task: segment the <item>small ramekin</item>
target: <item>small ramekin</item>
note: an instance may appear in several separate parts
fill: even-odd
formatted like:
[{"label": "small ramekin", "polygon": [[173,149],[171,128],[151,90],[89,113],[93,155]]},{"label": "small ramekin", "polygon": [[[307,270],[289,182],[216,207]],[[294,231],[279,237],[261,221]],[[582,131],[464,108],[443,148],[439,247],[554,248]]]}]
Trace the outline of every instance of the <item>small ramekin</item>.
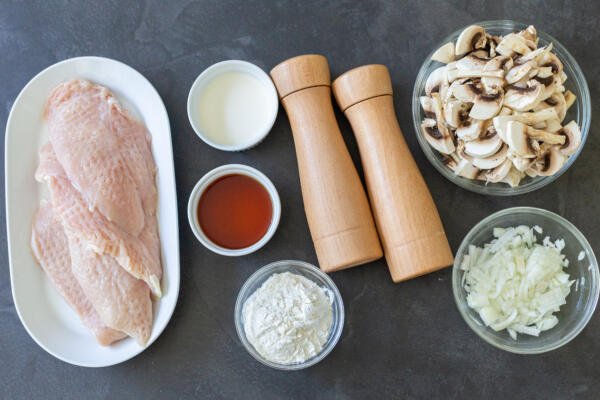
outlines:
[{"label": "small ramekin", "polygon": [[[315,266],[305,262],[290,260],[284,260],[269,264],[261,268],[249,277],[241,288],[237,298],[234,313],[234,320],[238,336],[243,345],[253,358],[265,365],[278,370],[298,370],[310,367],[321,361],[331,352],[338,342],[342,333],[345,318],[343,301],[338,289],[330,277]],[[257,352],[247,338],[245,333],[243,319],[243,306],[246,301],[272,274],[289,272],[303,276],[311,280],[321,287],[329,290],[333,295],[333,320],[328,339],[319,354],[301,363],[289,364],[279,364],[265,359]]]},{"label": "small ramekin", "polygon": [[[281,202],[277,191],[275,187],[268,177],[256,169],[242,164],[228,164],[216,168],[205,174],[198,182],[195,186],[190,195],[188,203],[188,218],[191,229],[199,241],[208,249],[218,254],[228,256],[242,256],[255,252],[264,246],[272,237],[277,229],[281,215]],[[210,240],[202,230],[198,221],[197,212],[198,203],[203,193],[209,185],[221,177],[232,174],[241,174],[252,178],[256,180],[268,191],[273,208],[272,219],[268,229],[264,236],[258,241],[250,246],[239,249],[230,249],[219,246]]]},{"label": "small ramekin", "polygon": [[[278,113],[279,101],[276,89],[269,75],[259,67],[249,62],[238,60],[226,60],[212,65],[203,71],[196,79],[192,85],[188,94],[187,107],[188,119],[197,136],[210,146],[225,151],[241,151],[254,147],[264,139],[270,131],[276,119]],[[253,132],[253,136],[246,142],[230,145],[216,142],[210,138],[203,132],[197,119],[197,113],[198,105],[202,92],[213,79],[222,74],[228,72],[240,72],[249,74],[260,81],[265,87],[269,94],[269,117],[262,128],[259,132]]]},{"label": "small ramekin", "polygon": [[[592,248],[581,232],[570,222],[558,215],[542,209],[530,207],[514,207],[497,212],[487,217],[474,226],[464,239],[456,255],[453,269],[452,280],[454,297],[460,313],[471,329],[483,340],[496,347],[509,352],[521,354],[538,354],[556,349],[568,343],[580,333],[590,320],[595,310],[600,292],[600,278],[597,261]],[[541,332],[538,337],[519,334],[516,341],[511,338],[506,330],[497,332],[483,324],[478,313],[468,306],[466,298],[468,294],[462,284],[464,272],[460,267],[464,257],[468,252],[469,245],[482,246],[492,240],[494,227],[513,227],[518,225],[539,226],[544,231],[540,234],[536,233],[538,243],[542,243],[544,237],[549,236],[551,240],[564,239],[565,246],[562,252],[569,259],[569,266],[565,268],[571,279],[577,280],[583,283],[571,286],[571,291],[557,315],[559,322],[554,328]],[[580,260],[578,256],[582,250],[585,257]]]}]

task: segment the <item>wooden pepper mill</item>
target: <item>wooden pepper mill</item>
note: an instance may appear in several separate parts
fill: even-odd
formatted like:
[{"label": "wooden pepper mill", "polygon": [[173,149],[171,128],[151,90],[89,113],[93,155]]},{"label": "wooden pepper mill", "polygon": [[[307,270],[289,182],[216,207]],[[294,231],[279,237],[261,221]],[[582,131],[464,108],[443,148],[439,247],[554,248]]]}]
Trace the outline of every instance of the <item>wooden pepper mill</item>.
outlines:
[{"label": "wooden pepper mill", "polygon": [[437,210],[427,186],[413,158],[401,132],[394,110],[391,79],[387,68],[382,65],[368,65],[348,71],[333,82],[333,92],[338,104],[349,120],[357,140],[371,203],[387,262],[394,282],[403,281],[453,264],[453,257]]},{"label": "wooden pepper mill", "polygon": [[286,60],[272,69],[271,74],[283,106],[286,111],[291,124],[297,157],[304,205],[311,234],[321,269],[330,272],[369,262],[382,257],[382,251],[368,201],[357,172],[342,138],[332,107],[329,66],[326,58],[320,55],[303,55]]}]

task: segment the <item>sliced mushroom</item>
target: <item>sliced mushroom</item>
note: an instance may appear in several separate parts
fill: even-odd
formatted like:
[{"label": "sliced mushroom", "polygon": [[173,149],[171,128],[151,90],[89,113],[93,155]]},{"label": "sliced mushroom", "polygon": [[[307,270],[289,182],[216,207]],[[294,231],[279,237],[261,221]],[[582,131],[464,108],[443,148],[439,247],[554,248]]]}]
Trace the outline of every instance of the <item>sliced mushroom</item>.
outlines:
[{"label": "sliced mushroom", "polygon": [[431,118],[435,119],[435,112],[433,106],[433,102],[431,98],[427,96],[421,96],[420,99],[420,103],[423,110],[426,118]]},{"label": "sliced mushroom", "polygon": [[553,44],[551,43],[547,46],[545,46],[532,51],[525,55],[520,56],[516,59],[516,63],[521,64],[531,60],[535,61],[537,65],[541,65],[539,61],[545,54],[550,52],[553,48]]},{"label": "sliced mushroom", "polygon": [[480,49],[485,47],[486,43],[486,36],[484,28],[480,26],[476,25],[471,25],[463,30],[459,36],[456,42],[455,49],[455,53],[456,57],[460,57],[476,49]]},{"label": "sliced mushroom", "polygon": [[559,121],[563,121],[566,115],[567,107],[564,95],[561,93],[555,93],[545,100],[540,104],[544,104],[554,109],[555,110]]},{"label": "sliced mushroom", "polygon": [[560,72],[559,75],[560,78],[562,83],[564,84],[566,81],[568,77],[564,71],[564,70]]},{"label": "sliced mushroom", "polygon": [[502,107],[504,96],[503,90],[501,88],[497,88],[495,93],[484,94],[480,94],[475,97],[473,106],[470,111],[469,116],[476,119],[485,120],[490,119],[497,115]]},{"label": "sliced mushroom", "polygon": [[435,123],[436,121],[432,119],[425,119],[421,124],[421,130],[423,135],[427,141],[434,149],[443,154],[449,154],[454,152],[455,148],[454,144],[450,136],[444,136],[440,131]]},{"label": "sliced mushroom", "polygon": [[532,81],[528,87],[524,88],[515,87],[514,85],[509,87],[505,94],[504,101],[504,105],[518,111],[528,111],[534,108],[541,100],[540,98],[544,87],[543,85],[536,81]]},{"label": "sliced mushroom", "polygon": [[454,173],[460,176],[464,177],[468,179],[475,179],[479,173],[479,169],[472,165],[470,161],[466,159],[461,159],[454,170]]},{"label": "sliced mushroom", "polygon": [[431,57],[431,60],[437,61],[446,64],[455,60],[455,56],[454,45],[452,42],[448,42],[435,51]]},{"label": "sliced mushroom", "polygon": [[478,84],[473,82],[469,80],[460,80],[452,82],[449,88],[448,93],[452,95],[461,101],[466,103],[473,102],[477,95],[483,92],[482,88]]},{"label": "sliced mushroom", "polygon": [[537,47],[538,41],[538,37],[536,28],[532,25],[531,25],[517,34],[523,37],[527,40],[531,42]]},{"label": "sliced mushroom", "polygon": [[[441,102],[439,93],[432,93],[431,97],[433,109],[436,117],[436,123],[435,127],[427,126],[422,124],[421,128],[427,140],[435,149],[444,154],[449,154],[455,152],[455,145],[446,123],[443,113],[442,103]],[[431,126],[431,123],[427,124]]]},{"label": "sliced mushroom", "polygon": [[504,141],[506,137],[506,126],[509,121],[517,121],[528,125],[532,125],[552,119],[557,117],[556,111],[552,108],[548,108],[534,112],[528,112],[516,114],[495,116],[493,119],[493,124],[497,132]]},{"label": "sliced mushroom", "polygon": [[503,162],[492,170],[486,173],[485,176],[487,182],[495,183],[499,182],[507,176],[513,165],[512,161],[506,157]]},{"label": "sliced mushroom", "polygon": [[562,125],[558,118],[554,118],[546,121],[546,125],[545,130],[548,132],[552,133],[556,133],[562,129]]},{"label": "sliced mushroom", "polygon": [[495,133],[490,135],[486,135],[476,140],[465,143],[465,152],[474,158],[485,158],[491,156],[497,152],[501,147],[503,143],[499,136]]},{"label": "sliced mushroom", "polygon": [[536,48],[535,44],[530,41],[519,35],[514,33],[510,33],[504,37],[497,46],[496,50],[499,54],[512,56],[515,53],[525,55],[529,53]]},{"label": "sliced mushroom", "polygon": [[476,168],[484,170],[491,169],[495,168],[505,161],[507,157],[508,151],[508,146],[503,145],[496,153],[490,156],[483,158],[474,158],[472,163]]},{"label": "sliced mushroom", "polygon": [[566,156],[573,155],[581,144],[582,136],[579,127],[575,121],[571,121],[566,125],[559,131],[557,133],[561,135],[565,136],[566,139],[564,144],[560,148],[561,153]]},{"label": "sliced mushroom", "polygon": [[565,136],[559,134],[551,133],[546,131],[533,128],[517,122],[517,124],[521,124],[524,128],[528,136],[533,139],[544,142],[551,145],[557,144],[563,146],[566,140]]},{"label": "sliced mushroom", "polygon": [[523,172],[528,169],[534,160],[534,158],[528,158],[520,156],[516,154],[509,150],[508,157],[511,161],[513,165],[518,171]]},{"label": "sliced mushroom", "polygon": [[507,123],[506,134],[506,141],[512,153],[521,157],[528,158],[535,158],[535,152],[532,147],[526,132],[525,125],[517,121],[510,121]]},{"label": "sliced mushroom", "polygon": [[[540,67],[551,66],[553,74],[557,75],[561,78],[563,71],[563,65],[557,56],[553,53],[548,51],[543,53],[539,59],[538,64]],[[562,83],[562,78],[561,81]]]},{"label": "sliced mushroom", "polygon": [[[488,61],[484,67],[484,71],[502,70],[506,71],[512,67],[512,58],[505,56],[497,56]],[[505,78],[489,77],[482,77],[481,81],[485,88],[489,91],[493,90],[494,88],[501,87],[505,85]]]},{"label": "sliced mushroom", "polygon": [[480,69],[466,70],[456,69],[452,69],[447,71],[447,76],[448,82],[452,82],[457,79],[464,78],[480,78],[485,77],[500,78],[504,77],[504,70],[493,70],[487,71],[482,68]]},{"label": "sliced mushroom", "polygon": [[552,146],[540,159],[536,161],[532,167],[537,175],[542,176],[549,176],[553,175],[559,171],[564,164],[566,160],[566,156],[561,153],[560,149],[556,146]]},{"label": "sliced mushroom", "polygon": [[459,100],[450,100],[445,103],[443,107],[444,117],[448,125],[454,128],[458,128],[467,115],[468,106],[469,105]]},{"label": "sliced mushroom", "polygon": [[449,85],[446,76],[446,66],[442,66],[434,70],[429,76],[426,81],[425,86],[425,91],[427,96],[431,96],[431,94],[436,92],[440,94],[441,88],[445,85]]},{"label": "sliced mushroom", "polygon": [[576,95],[572,92],[569,90],[567,90],[564,94],[565,105],[566,109],[565,112],[573,105],[576,99]]},{"label": "sliced mushroom", "polygon": [[519,81],[525,77],[528,77],[530,72],[537,64],[533,61],[527,61],[529,62],[512,67],[506,74],[505,78],[508,83],[512,84]]},{"label": "sliced mushroom", "polygon": [[553,75],[552,68],[553,67],[547,66],[545,67],[539,67],[535,68],[535,74],[531,74],[530,77],[538,76],[536,77],[541,78],[545,79],[548,78]]},{"label": "sliced mushroom", "polygon": [[470,53],[464,57],[456,61],[455,66],[457,69],[464,70],[476,70],[481,69],[485,67],[489,60],[488,55],[484,50],[478,50]]},{"label": "sliced mushroom", "polygon": [[484,125],[484,121],[472,119],[467,119],[469,120],[464,121],[463,124],[456,129],[455,133],[458,138],[466,142],[471,141],[478,139],[483,131]]},{"label": "sliced mushroom", "polygon": [[514,168],[512,168],[508,173],[501,181],[502,182],[509,184],[509,186],[513,187],[517,187],[524,176],[522,172],[519,171]]}]

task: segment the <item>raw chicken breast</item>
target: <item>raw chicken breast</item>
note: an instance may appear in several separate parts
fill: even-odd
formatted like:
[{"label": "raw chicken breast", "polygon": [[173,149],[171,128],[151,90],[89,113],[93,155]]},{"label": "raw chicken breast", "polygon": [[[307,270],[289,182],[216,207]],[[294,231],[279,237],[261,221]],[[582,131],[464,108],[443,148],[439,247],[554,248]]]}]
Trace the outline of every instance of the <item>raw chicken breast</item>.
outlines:
[{"label": "raw chicken breast", "polygon": [[44,201],[34,217],[32,230],[31,245],[34,254],[38,262],[46,273],[59,293],[80,317],[82,321],[93,333],[100,344],[106,346],[125,337],[125,333],[109,328],[105,325],[82,289],[71,269],[71,258],[69,252],[68,243],[61,224],[54,216],[52,206]]},{"label": "raw chicken breast", "polygon": [[135,278],[125,271],[115,260],[112,256],[98,254],[85,245],[73,232],[67,234],[70,253],[73,262],[72,269],[74,275],[103,321],[110,327],[126,333],[135,339],[142,347],[146,344],[150,336],[152,325],[152,303],[148,286],[142,281]]},{"label": "raw chicken breast", "polygon": [[98,210],[90,211],[81,195],[71,184],[55,155],[51,145],[47,144],[40,150],[40,164],[36,173],[36,179],[46,182],[50,190],[52,205],[68,236],[79,240],[99,255],[110,255],[128,272],[134,277],[145,281],[156,296],[161,296],[160,280],[162,276],[158,247],[159,243],[156,225],[156,216],[148,217],[139,237],[131,235],[106,219]]},{"label": "raw chicken breast", "polygon": [[[50,95],[46,108],[46,116],[48,123],[50,140],[59,161],[73,185],[81,194],[91,211],[98,209],[106,218],[131,235],[138,236],[145,224],[142,192],[149,190],[144,187],[139,188],[133,175],[137,172],[130,167],[135,163],[125,160],[126,154],[121,152],[121,141],[116,131],[128,130],[128,117],[124,116],[116,100],[106,88],[83,80],[73,80],[58,85]],[[131,124],[137,127],[135,121]]]}]

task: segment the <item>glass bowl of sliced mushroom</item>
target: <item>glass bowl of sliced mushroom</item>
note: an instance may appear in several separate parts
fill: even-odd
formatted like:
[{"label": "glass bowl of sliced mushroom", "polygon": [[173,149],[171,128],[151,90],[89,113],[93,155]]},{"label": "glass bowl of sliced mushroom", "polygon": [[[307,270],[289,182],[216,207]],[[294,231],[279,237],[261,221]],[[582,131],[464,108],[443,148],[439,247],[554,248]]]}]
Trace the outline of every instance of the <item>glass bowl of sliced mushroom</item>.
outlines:
[{"label": "glass bowl of sliced mushroom", "polygon": [[503,20],[476,23],[454,32],[440,43],[427,58],[418,74],[413,94],[413,119],[419,142],[428,159],[442,175],[465,189],[487,195],[512,195],[526,193],[540,188],[555,180],[571,166],[581,151],[589,131],[591,112],[589,89],[580,67],[568,51],[555,39],[534,27],[512,21]]}]

